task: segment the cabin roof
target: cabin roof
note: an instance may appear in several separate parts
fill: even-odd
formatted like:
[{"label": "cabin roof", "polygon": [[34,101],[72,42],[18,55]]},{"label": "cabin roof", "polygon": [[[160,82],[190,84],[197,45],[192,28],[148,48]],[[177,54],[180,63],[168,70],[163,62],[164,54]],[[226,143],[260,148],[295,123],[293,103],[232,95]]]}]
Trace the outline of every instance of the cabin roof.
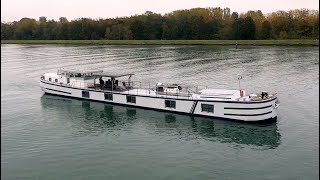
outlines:
[{"label": "cabin roof", "polygon": [[100,72],[102,73],[93,73],[93,76],[102,77],[104,77],[117,78],[121,77],[134,75],[134,73],[122,73],[124,74],[116,73],[106,73]]},{"label": "cabin roof", "polygon": [[55,73],[46,73],[42,75],[44,76],[54,78],[59,78],[59,76]]}]

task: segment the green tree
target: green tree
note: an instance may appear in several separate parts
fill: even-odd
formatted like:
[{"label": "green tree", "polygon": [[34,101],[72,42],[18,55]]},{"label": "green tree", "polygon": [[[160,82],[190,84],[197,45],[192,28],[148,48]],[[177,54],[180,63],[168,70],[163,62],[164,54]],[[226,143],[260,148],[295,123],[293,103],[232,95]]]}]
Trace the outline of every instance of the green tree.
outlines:
[{"label": "green tree", "polygon": [[255,36],[257,39],[261,39],[262,28],[262,24],[266,19],[262,12],[259,10],[255,11],[249,11],[247,12],[243,15],[242,16],[243,18],[247,17],[251,17],[255,23],[255,27],[256,31]]},{"label": "green tree", "polygon": [[262,24],[262,29],[260,37],[262,39],[271,39],[272,37],[272,27],[269,21],[265,20]]},{"label": "green tree", "polygon": [[5,23],[1,23],[1,40],[8,40],[13,39],[13,29],[14,29],[12,25],[10,24]]},{"label": "green tree", "polygon": [[17,39],[28,40],[35,39],[36,32],[37,28],[37,21],[34,19],[27,18],[23,18],[15,24],[14,35],[15,38]]},{"label": "green tree", "polygon": [[245,18],[243,24],[242,31],[243,31],[242,35],[242,39],[251,40],[255,39],[256,32],[256,28],[255,23],[252,18],[248,16],[248,17]]},{"label": "green tree", "polygon": [[267,18],[267,20],[271,23],[273,32],[273,33],[277,39],[278,38],[280,37],[280,32],[287,34],[294,34],[292,33],[294,30],[293,21],[293,17],[288,12],[282,11],[278,11],[270,14]]},{"label": "green tree", "polygon": [[57,25],[58,27],[57,36],[60,40],[61,39],[65,40],[70,39],[69,24],[70,24],[67,19],[68,18],[62,17],[61,18],[60,16],[59,21],[57,24],[59,25]]},{"label": "green tree", "polygon": [[110,27],[107,27],[105,33],[105,39],[109,39],[107,40],[111,39],[111,31]]},{"label": "green tree", "polygon": [[244,24],[244,20],[242,18],[238,18],[236,19],[235,19],[232,25],[232,39],[233,39],[237,40],[242,39],[243,35],[243,33],[242,28]]}]

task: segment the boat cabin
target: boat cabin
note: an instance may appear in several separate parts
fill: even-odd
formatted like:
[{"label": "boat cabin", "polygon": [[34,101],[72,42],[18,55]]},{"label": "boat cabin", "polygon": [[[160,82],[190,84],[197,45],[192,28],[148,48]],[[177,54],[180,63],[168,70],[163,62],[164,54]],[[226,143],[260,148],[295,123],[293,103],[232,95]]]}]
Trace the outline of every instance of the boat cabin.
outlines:
[{"label": "boat cabin", "polygon": [[[55,83],[60,83],[58,84],[69,86],[81,88],[92,88],[104,90],[119,90],[117,91],[126,90],[132,88],[131,76],[135,74],[131,74],[133,73],[125,74],[116,74],[104,73],[103,70],[96,70],[92,71],[88,70],[86,71],[72,70],[58,70],[58,72],[56,73],[46,73],[40,78],[43,80]],[[128,80],[120,80],[118,79],[125,76],[129,76]]]}]

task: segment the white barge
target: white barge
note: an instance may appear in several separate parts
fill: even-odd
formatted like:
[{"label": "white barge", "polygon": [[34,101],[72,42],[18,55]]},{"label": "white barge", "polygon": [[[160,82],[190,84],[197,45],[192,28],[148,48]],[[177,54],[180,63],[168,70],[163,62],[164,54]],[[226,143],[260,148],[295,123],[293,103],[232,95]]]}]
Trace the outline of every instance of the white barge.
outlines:
[{"label": "white barge", "polygon": [[58,70],[58,73],[46,73],[41,76],[40,82],[40,86],[45,93],[76,98],[86,99],[108,103],[140,107],[144,108],[182,113],[193,115],[205,116],[209,117],[250,122],[259,122],[272,121],[277,119],[277,110],[279,102],[275,94],[270,95],[265,91],[258,94],[254,94],[246,95],[244,90],[207,89],[197,90],[176,84],[167,85],[159,83],[153,87],[141,88],[141,84],[136,82],[131,81],[131,77],[135,74],[110,74],[103,72],[103,70],[88,71],[68,70]]}]

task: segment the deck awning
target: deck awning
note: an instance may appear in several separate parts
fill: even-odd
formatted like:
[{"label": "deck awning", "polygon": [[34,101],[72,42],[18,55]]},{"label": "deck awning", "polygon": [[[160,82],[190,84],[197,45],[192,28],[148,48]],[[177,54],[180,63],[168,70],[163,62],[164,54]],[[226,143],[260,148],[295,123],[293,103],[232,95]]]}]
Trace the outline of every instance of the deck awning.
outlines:
[{"label": "deck awning", "polygon": [[133,73],[111,73],[103,72],[103,70],[84,70],[68,69],[59,69],[58,72],[58,74],[66,73],[79,74],[92,74],[89,76],[94,77],[104,77],[117,78],[127,76],[131,76],[135,74]]},{"label": "deck awning", "polygon": [[83,70],[67,69],[59,69],[58,72],[58,74],[65,73],[69,73],[78,74],[76,73],[85,74],[97,73],[101,73],[104,71],[102,70]]},{"label": "deck awning", "polygon": [[133,73],[120,74],[118,73],[105,73],[101,72],[103,73],[94,73],[91,75],[98,77],[104,77],[117,78],[127,76],[131,76],[135,74]]}]

